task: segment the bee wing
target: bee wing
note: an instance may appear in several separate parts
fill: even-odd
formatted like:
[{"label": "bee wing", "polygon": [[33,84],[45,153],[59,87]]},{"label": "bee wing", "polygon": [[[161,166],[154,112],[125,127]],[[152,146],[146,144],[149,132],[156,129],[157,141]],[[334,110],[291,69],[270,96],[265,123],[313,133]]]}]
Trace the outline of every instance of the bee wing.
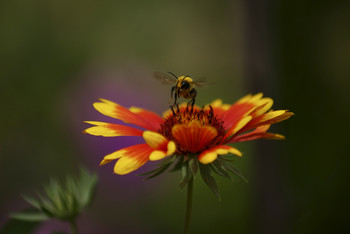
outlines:
[{"label": "bee wing", "polygon": [[161,72],[154,72],[154,77],[158,80],[163,84],[173,84],[177,82],[177,78],[173,76],[170,74],[165,73]]},{"label": "bee wing", "polygon": [[211,83],[209,83],[205,81],[196,81],[192,82],[194,83],[196,87],[201,87],[209,85]]}]

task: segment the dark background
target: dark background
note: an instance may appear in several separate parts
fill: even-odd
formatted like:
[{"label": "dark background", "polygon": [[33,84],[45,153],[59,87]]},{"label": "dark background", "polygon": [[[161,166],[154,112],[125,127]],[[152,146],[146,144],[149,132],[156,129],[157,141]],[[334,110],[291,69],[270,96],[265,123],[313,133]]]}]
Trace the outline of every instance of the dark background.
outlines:
[{"label": "dark background", "polygon": [[[110,99],[125,106],[141,106],[161,114],[168,106],[170,87],[160,85],[152,77],[153,70],[166,71],[207,79],[212,85],[199,91],[198,104],[202,105],[220,97],[227,103],[231,103],[248,93],[262,92],[275,100],[274,109],[288,109],[297,114],[289,120],[273,127],[272,131],[287,135],[286,141],[270,141],[264,140],[236,145],[245,155],[234,163],[249,180],[248,184],[240,180],[235,183],[218,177],[223,202],[219,202],[198,176],[195,181],[194,206],[191,230],[195,233],[306,233],[345,233],[348,229],[350,203],[348,190],[349,166],[348,138],[346,131],[350,114],[347,93],[350,86],[350,13],[350,1],[336,1],[287,0],[215,1],[207,0],[198,2],[174,1],[61,1],[39,0],[34,1],[4,0],[0,2],[0,95],[1,99],[0,132],[0,227],[6,222],[8,213],[18,211],[27,206],[20,195],[34,194],[53,177],[63,177],[66,173],[75,174],[81,165],[98,174],[100,179],[94,203],[79,219],[79,229],[84,233],[182,233],[185,209],[185,192],[178,187],[180,173],[168,173],[147,182],[134,175],[153,167],[151,163],[135,173],[124,176],[113,175],[113,164],[97,167],[103,156],[118,149],[136,143],[134,138],[102,138],[82,134],[82,129],[89,127],[82,120],[115,121],[98,114],[91,105],[100,97]],[[56,221],[48,221],[35,232],[46,233],[68,230],[66,224]]]}]

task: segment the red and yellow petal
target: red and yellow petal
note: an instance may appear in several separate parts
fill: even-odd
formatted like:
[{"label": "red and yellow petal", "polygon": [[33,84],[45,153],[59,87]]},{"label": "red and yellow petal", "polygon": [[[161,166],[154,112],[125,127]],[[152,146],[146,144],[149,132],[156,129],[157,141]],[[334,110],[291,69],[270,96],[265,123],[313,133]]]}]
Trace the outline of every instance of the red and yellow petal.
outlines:
[{"label": "red and yellow petal", "polygon": [[209,125],[203,126],[197,121],[193,120],[189,125],[181,124],[174,125],[172,129],[172,134],[176,141],[180,145],[188,152],[195,153],[200,151],[212,140],[218,135],[217,129]]},{"label": "red and yellow petal", "polygon": [[167,156],[169,156],[175,153],[176,149],[176,146],[174,142],[173,141],[169,141],[167,145],[167,151],[159,150],[155,150],[150,154],[149,159],[149,160],[154,161],[162,159]]},{"label": "red and yellow petal", "polygon": [[245,134],[236,136],[229,141],[228,143],[240,142],[253,140],[263,138],[269,139],[280,140],[284,139],[286,138],[282,135],[273,133],[268,133],[267,131],[270,127],[272,125],[263,125],[258,127],[252,131]]},{"label": "red and yellow petal", "polygon": [[257,103],[256,102],[257,106],[249,115],[251,115],[254,119],[257,116],[261,115],[265,113],[271,108],[273,104],[273,100],[270,98],[262,98]]},{"label": "red and yellow petal", "polygon": [[213,109],[215,115],[217,115],[221,117],[222,116],[223,116],[226,111],[230,109],[231,105],[227,104],[224,104],[222,100],[221,99],[217,99],[215,100],[209,104]]},{"label": "red and yellow petal", "polygon": [[257,93],[259,94],[253,95],[250,94],[242,98],[232,105],[224,114],[223,120],[224,122],[224,127],[225,129],[229,129],[241,119],[249,114],[260,105],[264,104],[265,103],[260,101],[263,95],[262,93]]},{"label": "red and yellow petal", "polygon": [[119,158],[119,159],[116,163],[114,169],[114,173],[122,175],[127,174],[137,169],[143,165],[149,160],[149,156],[153,150],[153,149],[146,144],[138,144],[140,145],[136,145],[121,149],[106,156],[104,158],[100,164],[101,165],[103,165],[112,161]]},{"label": "red and yellow petal", "polygon": [[150,160],[153,161],[159,160],[167,156],[169,156],[175,153],[176,149],[176,145],[173,141],[169,141],[162,135],[158,133],[149,131],[145,131],[143,134],[143,137],[146,142],[153,150],[149,157]]},{"label": "red and yellow petal", "polygon": [[154,130],[154,131],[158,130],[159,126],[157,126],[156,122],[157,120],[148,119],[146,116],[145,119],[142,115],[134,113],[128,109],[118,104],[108,100],[102,99],[99,100],[102,102],[97,102],[93,104],[94,108],[101,113],[107,116],[114,118],[119,119],[127,123],[131,123],[149,130]]},{"label": "red and yellow petal", "polygon": [[231,153],[236,155],[238,156],[242,156],[242,153],[238,150],[236,148],[226,145],[221,145],[204,151],[198,156],[198,160],[203,164],[207,164],[211,163],[217,159],[218,155],[223,155]]},{"label": "red and yellow petal", "polygon": [[143,133],[143,137],[146,142],[151,148],[156,149],[165,149],[168,143],[168,140],[162,135],[156,132],[148,131],[144,131]]},{"label": "red and yellow petal", "polygon": [[226,133],[223,140],[224,140],[235,134],[246,125],[247,125],[247,122],[248,124],[250,120],[251,122],[252,116],[249,115],[249,116],[244,117],[229,129]]},{"label": "red and yellow petal", "polygon": [[144,119],[153,126],[154,129],[159,129],[160,126],[163,121],[161,117],[157,114],[151,111],[143,109],[144,108],[134,107],[130,107],[129,110],[133,113],[137,114],[139,116]]},{"label": "red and yellow petal", "polygon": [[286,110],[279,110],[277,111],[271,111],[269,112],[259,116],[251,120],[245,127],[240,130],[238,134],[245,132],[263,125],[269,125],[280,122],[289,118],[295,114]]},{"label": "red and yellow petal", "polygon": [[94,125],[96,125],[83,131],[85,133],[91,134],[91,135],[108,137],[125,136],[142,136],[143,132],[141,130],[134,128],[122,125],[109,123],[94,121],[85,121],[83,122],[88,123]]},{"label": "red and yellow petal", "polygon": [[263,138],[267,139],[278,140],[284,140],[285,138],[285,136],[278,134],[274,133],[270,133],[266,132],[265,133],[261,133],[251,134],[250,133],[242,135],[234,139],[232,142],[238,142],[249,141]]}]

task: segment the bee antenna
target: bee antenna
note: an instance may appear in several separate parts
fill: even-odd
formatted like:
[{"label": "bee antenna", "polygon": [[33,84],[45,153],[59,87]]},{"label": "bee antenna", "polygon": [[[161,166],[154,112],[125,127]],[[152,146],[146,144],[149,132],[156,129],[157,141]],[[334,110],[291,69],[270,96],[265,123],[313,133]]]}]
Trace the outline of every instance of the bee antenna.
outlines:
[{"label": "bee antenna", "polygon": [[170,72],[167,72],[172,75],[177,79],[179,78],[174,74],[175,73]]}]

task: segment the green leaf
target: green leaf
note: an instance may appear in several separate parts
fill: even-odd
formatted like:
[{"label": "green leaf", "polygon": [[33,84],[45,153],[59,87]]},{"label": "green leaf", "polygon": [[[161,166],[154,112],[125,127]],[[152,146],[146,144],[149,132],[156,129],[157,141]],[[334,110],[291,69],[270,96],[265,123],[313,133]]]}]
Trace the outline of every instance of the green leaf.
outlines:
[{"label": "green leaf", "polygon": [[25,196],[23,196],[23,199],[28,203],[34,207],[38,209],[40,209],[41,205],[40,207],[40,202],[37,200],[33,198]]},{"label": "green leaf", "polygon": [[60,187],[57,181],[53,179],[50,179],[50,183],[49,185],[44,187],[44,190],[48,198],[52,201],[56,201],[57,199],[58,194],[60,189]]},{"label": "green leaf", "polygon": [[213,163],[209,164],[213,172],[221,176],[225,177],[226,175],[219,170],[215,165],[214,167],[214,164],[215,160]]},{"label": "green leaf", "polygon": [[155,177],[158,176],[163,173],[169,168],[171,164],[167,164],[167,165],[160,167],[158,171],[151,175],[145,178],[144,180],[147,180]]},{"label": "green leaf", "polygon": [[62,190],[59,185],[57,181],[53,179],[51,179],[49,185],[44,187],[44,190],[48,199],[42,199],[43,202],[42,202],[46,209],[47,209],[50,211],[56,210],[56,209],[60,210],[62,209],[62,205],[61,200],[59,195],[61,190]]},{"label": "green leaf", "polygon": [[47,216],[51,218],[57,218],[55,217],[56,213],[54,211],[50,210],[43,206],[44,207],[41,207],[42,212]]},{"label": "green leaf", "polygon": [[182,177],[181,181],[179,185],[182,190],[183,188],[189,181],[193,176],[193,175],[189,166],[189,162],[188,161],[184,163],[182,167]]},{"label": "green leaf", "polygon": [[176,158],[175,156],[171,156],[161,162],[159,165],[159,167],[155,169],[142,174],[137,175],[139,176],[150,175],[143,180],[147,180],[155,177],[161,174],[166,171],[175,160]]},{"label": "green leaf", "polygon": [[171,165],[176,159],[176,155],[172,155],[165,158],[165,159],[161,161],[160,165],[163,166],[161,165],[166,165],[170,163]]},{"label": "green leaf", "polygon": [[93,193],[97,182],[97,175],[91,175],[86,170],[82,169],[80,177],[76,179],[70,176],[66,176],[66,183],[62,185],[53,179],[50,180],[50,184],[44,188],[45,194],[36,193],[39,199],[34,199],[30,197],[24,197],[25,200],[39,211],[33,212],[25,212],[15,213],[11,215],[14,218],[27,221],[38,221],[45,220],[49,218],[54,218],[66,221],[74,219],[86,206],[87,204],[91,202]]},{"label": "green leaf", "polygon": [[80,203],[82,206],[86,206],[90,205],[93,199],[95,189],[98,179],[97,175],[95,174],[90,175],[86,169],[81,168],[80,171],[80,180],[78,185],[79,187],[80,199]]},{"label": "green leaf", "polygon": [[40,209],[45,212],[47,216],[52,217],[55,209],[51,201],[46,198],[45,198],[39,193],[37,193],[37,194],[41,201],[40,205]]},{"label": "green leaf", "polygon": [[210,164],[212,169],[213,169],[214,172],[220,175],[229,179],[234,182],[235,182],[235,178],[231,176],[231,174],[229,172],[223,165],[219,160],[215,160],[212,164]]},{"label": "green leaf", "polygon": [[158,166],[157,168],[143,173],[139,174],[136,175],[138,176],[144,176],[152,174],[158,172],[160,168]]},{"label": "green leaf", "polygon": [[179,156],[174,167],[172,167],[174,168],[170,170],[170,172],[174,172],[182,169],[183,164],[185,159],[184,156]]},{"label": "green leaf", "polygon": [[72,197],[72,193],[71,195],[70,191],[65,192],[67,193],[62,192],[58,194],[59,196],[57,200],[60,201],[60,209],[58,209],[57,208],[56,213],[59,213],[60,216],[65,216],[65,213],[67,213],[67,211],[73,211],[71,204],[72,202],[71,203]]},{"label": "green leaf", "polygon": [[207,185],[212,191],[220,202],[221,202],[221,198],[219,192],[217,184],[214,178],[211,174],[210,166],[209,165],[199,164],[200,173],[204,181]]},{"label": "green leaf", "polygon": [[11,213],[10,216],[12,218],[18,220],[30,222],[41,222],[45,221],[50,218],[43,213],[39,211],[36,212],[27,212]]},{"label": "green leaf", "polygon": [[76,197],[79,193],[79,189],[78,184],[82,183],[81,182],[81,178],[80,178],[76,180],[71,177],[72,176],[67,176],[66,179],[66,189],[63,188],[63,186],[61,186],[62,190],[61,193],[67,193],[63,190],[65,190],[69,192],[69,194],[74,194]]},{"label": "green leaf", "polygon": [[224,156],[220,155],[217,157],[225,161],[233,162],[233,161],[237,159],[237,155],[229,153],[229,154],[224,155]]},{"label": "green leaf", "polygon": [[225,160],[219,158],[216,160],[220,160],[219,161],[227,171],[229,171],[236,175],[242,179],[246,182],[248,183],[248,180],[244,177],[240,171],[229,162]]},{"label": "green leaf", "polygon": [[216,159],[214,162],[210,164],[210,168],[217,174],[224,177],[231,179],[229,180],[234,180],[227,170],[226,171],[224,167],[222,167],[222,166]]},{"label": "green leaf", "polygon": [[189,167],[193,177],[195,176],[198,170],[198,162],[197,158],[192,158],[188,160]]}]

